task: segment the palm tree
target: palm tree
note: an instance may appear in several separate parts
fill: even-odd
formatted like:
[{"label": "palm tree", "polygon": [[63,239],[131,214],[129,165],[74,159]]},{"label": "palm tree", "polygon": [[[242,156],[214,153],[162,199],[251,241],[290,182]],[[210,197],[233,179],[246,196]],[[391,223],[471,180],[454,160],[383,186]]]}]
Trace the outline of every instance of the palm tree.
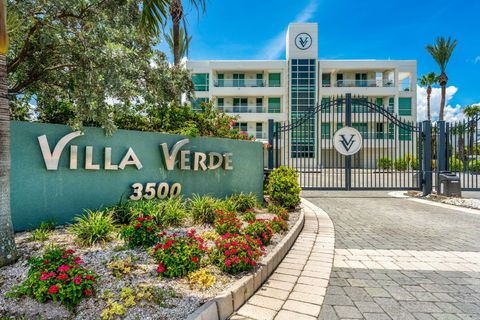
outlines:
[{"label": "palm tree", "polygon": [[427,93],[427,118],[430,122],[431,118],[431,112],[430,101],[432,90],[432,86],[438,83],[438,77],[433,71],[429,73],[421,76],[420,80],[419,81],[421,86],[426,87],[427,87],[426,91]]},{"label": "palm tree", "polygon": [[[188,56],[189,45],[191,41],[192,37],[187,34],[185,28],[180,26],[179,33],[180,40],[179,45],[179,54],[178,52],[180,59],[181,59]],[[170,33],[165,35],[165,39],[167,43],[172,54],[173,56],[174,54],[174,49],[173,32],[173,28],[170,28]]]},{"label": "palm tree", "polygon": [[[180,44],[181,40],[180,35],[180,24],[182,21],[185,22],[184,10],[182,0],[170,0],[170,4],[169,11],[172,22],[173,45],[174,65],[179,65],[182,57],[180,54]],[[206,10],[206,0],[189,0],[190,4],[195,7],[198,13],[202,12],[203,14]],[[184,28],[186,31],[185,23],[184,24]]]},{"label": "palm tree", "polygon": [[172,0],[142,0],[142,12],[140,24],[143,30],[147,35],[156,36],[160,34],[161,30],[167,16],[167,10]]},{"label": "palm tree", "polygon": [[10,184],[9,180],[10,168],[10,129],[7,81],[6,55],[8,50],[8,40],[6,20],[6,0],[0,0],[0,151],[0,242],[0,267],[11,263],[15,261],[17,257],[17,253],[11,216],[10,199]]},{"label": "palm tree", "polygon": [[469,155],[472,155],[473,153],[474,142],[475,138],[475,134],[477,130],[478,115],[480,114],[480,106],[478,106],[468,105],[463,108],[463,112],[468,118],[468,124],[469,142],[468,151]]},{"label": "palm tree", "polygon": [[448,80],[446,73],[446,67],[457,44],[457,40],[453,40],[449,36],[447,40],[445,37],[436,37],[434,45],[426,45],[426,49],[437,63],[440,68],[440,75],[438,81],[440,85],[441,89],[441,99],[439,116],[439,120],[444,120],[444,113],[446,98],[446,87]]}]

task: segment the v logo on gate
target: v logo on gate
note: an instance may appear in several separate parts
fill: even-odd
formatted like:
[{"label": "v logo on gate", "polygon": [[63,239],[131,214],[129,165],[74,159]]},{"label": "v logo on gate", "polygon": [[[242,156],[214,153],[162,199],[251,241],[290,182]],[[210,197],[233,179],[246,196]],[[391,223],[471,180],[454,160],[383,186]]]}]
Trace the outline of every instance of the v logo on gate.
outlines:
[{"label": "v logo on gate", "polygon": [[350,139],[347,140],[347,139],[344,134],[340,134],[341,138],[340,142],[341,142],[346,151],[349,151],[350,149],[353,145],[355,142],[353,133],[351,136],[350,134]]}]

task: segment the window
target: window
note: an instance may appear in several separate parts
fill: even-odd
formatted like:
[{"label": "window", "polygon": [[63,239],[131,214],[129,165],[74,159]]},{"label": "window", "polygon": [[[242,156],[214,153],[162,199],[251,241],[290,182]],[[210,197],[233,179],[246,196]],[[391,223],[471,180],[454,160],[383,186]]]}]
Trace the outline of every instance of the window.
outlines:
[{"label": "window", "polygon": [[389,140],[393,140],[395,137],[395,128],[393,123],[389,123],[388,126],[388,138]]},{"label": "window", "polygon": [[217,105],[219,110],[223,111],[224,103],[224,98],[218,98],[217,101]]},{"label": "window", "polygon": [[233,112],[246,112],[248,108],[247,109],[248,103],[248,99],[246,98],[234,98],[233,101]]},{"label": "window", "polygon": [[209,89],[209,74],[207,73],[199,73],[195,74],[192,74],[192,81],[194,85],[194,90],[197,91],[208,91]]},{"label": "window", "polygon": [[399,98],[399,115],[402,116],[411,116],[412,114],[412,107],[411,98]]},{"label": "window", "polygon": [[329,73],[323,73],[322,76],[322,87],[330,87],[331,85],[331,74]]},{"label": "window", "polygon": [[217,86],[220,87],[224,87],[224,74],[218,74],[217,77],[218,81],[217,79]]},{"label": "window", "polygon": [[262,139],[263,137],[263,123],[259,122],[261,123],[256,123],[256,138],[258,139]]},{"label": "window", "polygon": [[328,113],[330,112],[330,98],[328,97],[322,97],[321,102],[322,107],[321,108],[321,112]]},{"label": "window", "polygon": [[384,123],[376,123],[375,134],[376,135],[376,139],[384,139],[385,137],[384,127]]},{"label": "window", "polygon": [[256,86],[259,87],[263,87],[263,75],[262,73],[258,73],[256,76]]},{"label": "window", "polygon": [[352,113],[368,113],[370,109],[369,109],[367,105],[368,103],[368,99],[366,98],[353,98],[352,101]]},{"label": "window", "polygon": [[247,133],[248,129],[248,124],[245,122],[239,122],[238,124],[237,122],[237,127],[241,133],[243,132]]},{"label": "window", "polygon": [[368,134],[368,124],[366,123],[352,123],[352,127],[358,130],[362,136],[362,137],[366,139]]},{"label": "window", "polygon": [[338,122],[337,125],[337,130],[341,129],[342,127],[343,129],[343,123],[342,122]]},{"label": "window", "polygon": [[344,84],[343,77],[343,73],[339,73],[338,75],[337,73],[337,87],[343,87],[343,82]]},{"label": "window", "polygon": [[382,106],[383,108],[383,98],[379,97],[377,97],[375,101],[375,104],[378,106]]},{"label": "window", "polygon": [[331,134],[330,131],[330,127],[331,129],[330,123],[322,123],[321,126],[321,138],[324,139],[330,139]]},{"label": "window", "polygon": [[263,109],[263,98],[256,98],[256,111],[257,113],[261,113],[264,112]]},{"label": "window", "polygon": [[235,73],[233,75],[233,86],[236,87],[244,87],[245,85],[245,74],[241,74]]},{"label": "window", "polygon": [[389,103],[388,110],[389,112],[394,113],[394,98],[392,97],[389,98]]},{"label": "window", "polygon": [[281,74],[279,73],[269,73],[269,87],[280,87],[281,85]]},{"label": "window", "polygon": [[402,141],[411,141],[412,139],[412,131],[408,129],[406,129],[402,127],[400,127],[399,130],[399,140]]},{"label": "window", "polygon": [[359,87],[367,87],[368,85],[367,77],[367,73],[356,73],[355,78],[356,86]]},{"label": "window", "polygon": [[192,110],[197,112],[202,111],[202,103],[208,103],[209,99],[207,98],[195,98],[197,99],[192,99],[191,102]]},{"label": "window", "polygon": [[271,97],[269,98],[268,99],[268,113],[280,113],[281,111],[281,102],[280,98]]}]

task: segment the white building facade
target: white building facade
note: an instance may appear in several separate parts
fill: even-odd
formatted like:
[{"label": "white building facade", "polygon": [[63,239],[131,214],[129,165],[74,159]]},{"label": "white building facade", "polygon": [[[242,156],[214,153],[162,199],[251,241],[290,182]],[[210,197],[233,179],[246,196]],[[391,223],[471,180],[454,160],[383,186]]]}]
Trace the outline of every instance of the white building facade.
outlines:
[{"label": "white building facade", "polygon": [[[192,102],[193,108],[198,108],[201,102],[212,101],[217,108],[237,117],[239,129],[266,143],[268,136],[268,120],[272,118],[274,122],[282,123],[300,118],[323,102],[347,94],[358,96],[383,107],[404,121],[416,123],[416,60],[318,60],[318,52],[322,45],[318,43],[318,27],[316,23],[293,23],[289,25],[286,40],[286,60],[275,60],[187,61],[187,68],[191,71],[195,89],[195,98]],[[365,110],[353,107],[353,112],[359,115],[352,125],[364,135],[364,139],[374,140],[384,134],[389,134],[388,124],[376,122],[373,116],[360,116]],[[330,139],[343,124],[342,117],[332,117],[330,112],[330,120],[318,122],[319,134],[315,135],[321,139]],[[328,164],[316,162],[315,166],[324,166]]]}]

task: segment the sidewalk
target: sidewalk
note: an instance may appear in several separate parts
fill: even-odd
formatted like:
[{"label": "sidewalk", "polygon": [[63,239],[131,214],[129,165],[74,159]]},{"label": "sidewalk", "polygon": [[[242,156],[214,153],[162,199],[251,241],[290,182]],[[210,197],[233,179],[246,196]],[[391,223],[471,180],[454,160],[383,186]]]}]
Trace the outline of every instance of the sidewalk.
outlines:
[{"label": "sidewalk", "polygon": [[280,320],[284,319],[313,320],[319,316],[329,279],[333,261],[334,243],[334,232],[333,223],[325,212],[306,200],[302,200],[305,212],[305,226],[294,245],[277,269],[263,285],[230,319],[235,320],[243,319],[262,320]]}]

